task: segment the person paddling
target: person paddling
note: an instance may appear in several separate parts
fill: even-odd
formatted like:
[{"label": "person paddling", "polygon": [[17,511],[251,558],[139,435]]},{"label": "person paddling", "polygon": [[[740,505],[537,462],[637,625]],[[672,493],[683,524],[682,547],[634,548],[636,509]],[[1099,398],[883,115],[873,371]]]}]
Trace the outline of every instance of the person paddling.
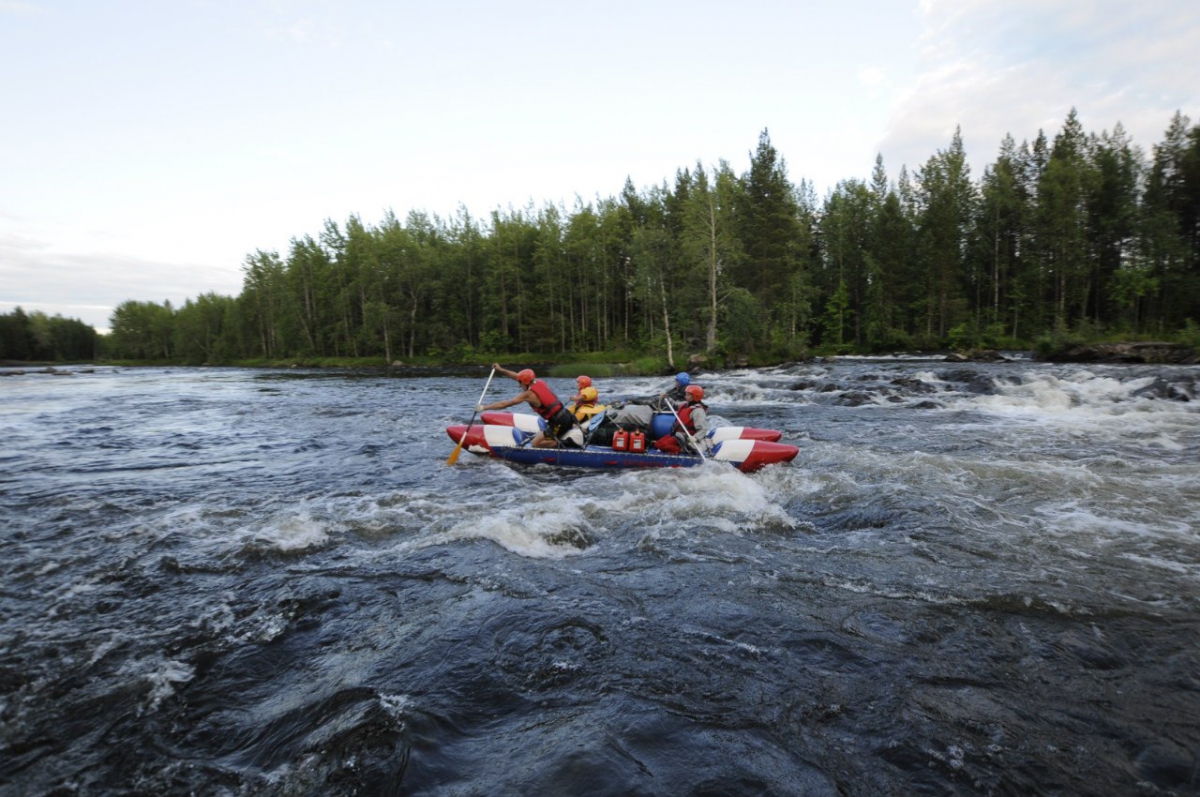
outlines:
[{"label": "person paddling", "polygon": [[672,406],[679,406],[685,404],[687,400],[686,390],[690,383],[689,373],[683,372],[676,373],[674,384],[666,391],[659,396],[658,403],[665,407],[664,402],[669,401]]},{"label": "person paddling", "polygon": [[682,451],[696,452],[696,444],[701,447],[700,453],[708,452],[711,447],[711,441],[708,437],[707,407],[703,402],[704,391],[699,385],[688,385],[685,390],[687,401],[676,413],[678,419],[672,428],[672,433],[664,436],[654,442],[655,449],[676,455]]},{"label": "person paddling", "polygon": [[583,433],[576,424],[576,420],[546,383],[538,379],[532,369],[526,368],[517,373],[506,369],[497,363],[492,366],[499,373],[518,382],[522,390],[513,398],[476,407],[478,412],[503,409],[525,402],[546,422],[546,430],[537,432],[531,444],[537,448],[556,448],[560,443],[569,447],[582,447],[584,443]]}]

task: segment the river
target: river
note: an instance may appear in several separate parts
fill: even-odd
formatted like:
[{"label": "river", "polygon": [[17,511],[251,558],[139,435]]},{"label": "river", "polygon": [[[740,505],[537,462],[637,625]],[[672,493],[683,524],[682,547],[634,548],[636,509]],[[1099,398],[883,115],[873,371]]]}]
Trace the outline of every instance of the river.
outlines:
[{"label": "river", "polygon": [[[445,426],[468,421],[488,373],[72,367],[68,376],[29,372],[0,379],[0,795],[46,795],[1179,795],[1200,793],[1200,367],[1101,366],[848,359],[698,375],[717,422],[776,428],[802,450],[794,462],[747,475],[719,462],[678,470],[619,472],[526,468],[466,453],[451,467]],[[598,378],[602,399],[658,393],[668,379]],[[497,379],[488,398],[515,395],[515,383]]]}]

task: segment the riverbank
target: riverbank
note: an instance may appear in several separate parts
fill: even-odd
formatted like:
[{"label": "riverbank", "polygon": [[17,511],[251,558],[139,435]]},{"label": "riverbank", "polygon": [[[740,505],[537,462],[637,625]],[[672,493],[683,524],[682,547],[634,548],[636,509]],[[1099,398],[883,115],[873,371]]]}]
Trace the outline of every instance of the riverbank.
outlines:
[{"label": "riverbank", "polygon": [[1200,364],[1200,348],[1190,343],[1174,341],[1063,342],[1043,340],[1029,350],[968,349],[931,351],[875,352],[828,352],[817,350],[797,359],[782,361],[746,357],[726,358],[695,354],[671,366],[663,357],[635,355],[627,352],[603,352],[579,354],[515,353],[448,360],[440,357],[425,356],[389,361],[382,357],[297,357],[273,359],[261,358],[218,363],[197,363],[178,360],[102,360],[69,363],[0,361],[0,368],[52,369],[66,365],[102,365],[118,367],[224,367],[290,369],[370,369],[409,373],[472,373],[495,362],[511,367],[531,367],[551,378],[571,378],[583,374],[602,378],[622,376],[656,376],[672,374],[682,370],[701,373],[750,368],[776,367],[799,362],[834,361],[841,357],[901,357],[960,362],[999,362],[1030,359],[1043,362],[1065,363],[1144,364],[1185,365]]},{"label": "riverbank", "polygon": [[1088,344],[1071,344],[1046,352],[1035,352],[1036,358],[1043,361],[1060,363],[1155,364],[1176,364],[1185,365],[1200,364],[1200,353],[1191,346],[1181,343],[1157,341],[1153,342],[1131,342]]}]

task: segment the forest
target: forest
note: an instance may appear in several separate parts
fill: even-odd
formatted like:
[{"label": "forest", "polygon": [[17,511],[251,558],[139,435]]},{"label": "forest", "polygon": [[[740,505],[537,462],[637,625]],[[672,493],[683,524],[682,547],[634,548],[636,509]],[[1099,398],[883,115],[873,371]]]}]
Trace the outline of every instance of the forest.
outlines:
[{"label": "forest", "polygon": [[1086,133],[1073,108],[1052,140],[1040,130],[1031,142],[1004,137],[994,161],[973,179],[959,132],[920,167],[890,177],[879,157],[869,180],[843,179],[820,201],[808,181],[791,182],[785,162],[763,129],[745,171],[737,174],[727,161],[678,169],[672,181],[639,190],[627,179],[619,195],[590,202],[494,211],[483,220],[462,209],[448,219],[418,211],[366,226],[357,215],[292,239],[287,252],[257,250],[245,257],[243,289],[236,298],[207,292],[180,305],[131,299],[116,307],[100,349],[109,358],[200,364],[339,358],[468,362],[500,353],[538,353],[548,357],[594,353],[649,355],[673,367],[697,353],[714,362],[772,363],[831,353],[978,348],[1028,348],[1053,337],[1198,337],[1200,317],[1200,129],[1178,111],[1148,155],[1117,125],[1112,132]]},{"label": "forest", "polygon": [[57,362],[88,361],[98,359],[101,354],[101,338],[93,327],[77,319],[69,319],[58,315],[51,317],[40,311],[26,313],[18,306],[14,311],[0,315],[0,361],[53,361]]}]

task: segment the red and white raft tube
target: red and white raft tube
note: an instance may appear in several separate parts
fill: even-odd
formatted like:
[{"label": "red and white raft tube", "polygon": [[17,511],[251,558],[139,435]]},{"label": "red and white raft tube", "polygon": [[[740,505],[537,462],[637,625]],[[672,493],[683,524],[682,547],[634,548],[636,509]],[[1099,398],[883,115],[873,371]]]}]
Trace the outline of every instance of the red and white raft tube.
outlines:
[{"label": "red and white raft tube", "polygon": [[[464,449],[476,454],[496,457],[512,462],[531,465],[540,464],[569,467],[616,468],[643,468],[690,467],[706,461],[695,454],[670,454],[658,451],[651,446],[643,451],[616,450],[608,446],[591,445],[581,448],[536,449],[529,444],[534,432],[526,432],[514,425],[486,423],[469,427],[462,425],[451,426],[446,429],[448,435],[456,444],[462,439]],[[732,464],[743,472],[752,472],[769,465],[791,462],[800,450],[795,446],[768,440],[746,439],[726,439],[714,444],[706,459]]]}]

